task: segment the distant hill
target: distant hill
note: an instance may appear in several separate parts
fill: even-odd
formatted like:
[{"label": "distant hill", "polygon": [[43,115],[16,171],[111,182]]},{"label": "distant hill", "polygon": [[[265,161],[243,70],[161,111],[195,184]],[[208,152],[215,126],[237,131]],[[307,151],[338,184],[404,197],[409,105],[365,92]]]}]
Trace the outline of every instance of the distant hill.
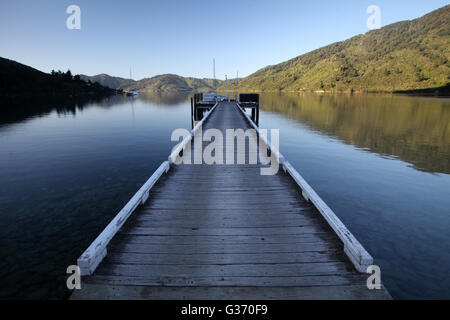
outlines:
[{"label": "distant hill", "polygon": [[52,74],[45,73],[38,70],[15,61],[0,57],[0,96],[5,97],[14,97],[18,96],[22,97],[31,96],[73,97],[78,96],[111,94],[115,92],[109,88],[96,84],[90,84],[84,81],[79,76],[74,76],[69,72],[55,72]]},{"label": "distant hill", "polygon": [[[447,86],[450,81],[450,4],[415,20],[398,22],[354,37],[345,41],[332,44],[276,65],[266,67],[241,80],[239,84],[239,90],[254,91],[300,91],[304,90],[343,91],[353,90],[370,91],[390,91],[415,90]],[[230,83],[229,88],[234,89],[234,84]],[[224,90],[223,84],[218,90]]]},{"label": "distant hill", "polygon": [[100,74],[94,76],[80,75],[81,79],[85,81],[91,80],[94,84],[96,82],[104,86],[114,89],[122,89],[131,85],[136,82],[133,80],[127,79],[119,77],[115,77],[105,74]]},{"label": "distant hill", "polygon": [[201,79],[189,77],[183,77],[173,74],[167,74],[159,75],[149,78],[145,78],[138,81],[116,77],[114,77],[104,74],[93,76],[88,76],[82,75],[82,79],[89,80],[93,82],[97,82],[105,86],[116,89],[122,89],[127,90],[132,88],[142,92],[180,92],[195,91],[204,92],[214,90],[224,81],[211,79]]}]

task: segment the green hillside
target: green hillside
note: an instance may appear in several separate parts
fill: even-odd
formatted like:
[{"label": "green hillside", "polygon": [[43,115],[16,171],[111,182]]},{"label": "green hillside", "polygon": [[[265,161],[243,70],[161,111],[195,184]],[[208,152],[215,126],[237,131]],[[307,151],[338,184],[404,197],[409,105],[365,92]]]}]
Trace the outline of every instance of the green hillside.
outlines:
[{"label": "green hillside", "polygon": [[[277,65],[266,67],[243,79],[239,83],[239,91],[313,91],[317,90],[330,91],[383,91],[414,90],[446,86],[450,81],[450,4],[420,18],[410,21],[402,21],[352,38],[342,42],[338,42],[297,57]],[[228,89],[233,89],[235,85],[231,82]],[[224,90],[223,84],[219,89]]]},{"label": "green hillside", "polygon": [[119,77],[116,77],[110,76],[106,74],[100,74],[98,75],[92,76],[80,75],[81,79],[85,81],[91,80],[94,84],[96,82],[104,86],[115,89],[122,89],[129,86],[135,82],[134,80],[127,79]]},{"label": "green hillside", "polygon": [[224,81],[211,79],[201,79],[189,77],[183,77],[172,74],[166,74],[155,76],[151,78],[147,78],[137,81],[116,77],[114,77],[104,74],[93,76],[82,76],[83,79],[90,80],[111,88],[128,90],[129,89],[134,89],[143,92],[180,92],[193,91],[204,92],[214,90]]},{"label": "green hillside", "polygon": [[221,80],[205,79],[200,79],[188,77],[188,78],[183,77],[173,74],[163,74],[151,78],[147,78],[137,81],[130,86],[129,86],[124,89],[128,89],[132,88],[141,92],[182,92],[193,91],[202,92],[214,90],[218,86],[221,84]]}]

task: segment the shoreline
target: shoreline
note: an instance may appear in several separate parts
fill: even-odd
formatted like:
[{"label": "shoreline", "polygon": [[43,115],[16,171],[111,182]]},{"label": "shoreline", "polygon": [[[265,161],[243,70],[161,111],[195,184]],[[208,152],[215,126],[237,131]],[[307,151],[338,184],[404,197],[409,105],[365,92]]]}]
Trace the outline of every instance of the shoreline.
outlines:
[{"label": "shoreline", "polygon": [[[356,94],[360,95],[365,94],[377,94],[381,95],[385,94],[394,95],[426,96],[443,97],[450,97],[450,83],[445,86],[430,88],[419,89],[405,90],[385,91],[381,90],[355,90],[351,89],[345,90],[252,90],[248,89],[248,90],[243,89],[242,92],[257,93],[300,93],[323,94],[349,94],[351,95]],[[236,92],[233,87],[232,89],[228,89],[228,92],[232,92],[234,93]],[[219,89],[221,90],[216,89],[216,91],[222,93],[226,90]]]}]

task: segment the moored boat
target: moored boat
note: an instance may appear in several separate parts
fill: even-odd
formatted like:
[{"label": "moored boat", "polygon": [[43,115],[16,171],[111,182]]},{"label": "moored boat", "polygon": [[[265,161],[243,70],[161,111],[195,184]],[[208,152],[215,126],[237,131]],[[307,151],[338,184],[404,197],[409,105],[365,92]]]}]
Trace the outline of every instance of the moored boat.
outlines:
[{"label": "moored boat", "polygon": [[128,96],[137,96],[138,94],[139,93],[135,90],[133,89],[129,91],[125,94]]}]

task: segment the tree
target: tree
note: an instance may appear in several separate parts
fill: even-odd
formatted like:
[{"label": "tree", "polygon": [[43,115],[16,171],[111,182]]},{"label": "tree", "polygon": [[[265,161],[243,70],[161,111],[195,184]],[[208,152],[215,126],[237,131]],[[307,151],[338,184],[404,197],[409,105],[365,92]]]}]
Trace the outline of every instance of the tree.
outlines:
[{"label": "tree", "polygon": [[72,74],[70,70],[68,70],[64,75],[64,79],[68,80],[72,80],[73,79]]}]

